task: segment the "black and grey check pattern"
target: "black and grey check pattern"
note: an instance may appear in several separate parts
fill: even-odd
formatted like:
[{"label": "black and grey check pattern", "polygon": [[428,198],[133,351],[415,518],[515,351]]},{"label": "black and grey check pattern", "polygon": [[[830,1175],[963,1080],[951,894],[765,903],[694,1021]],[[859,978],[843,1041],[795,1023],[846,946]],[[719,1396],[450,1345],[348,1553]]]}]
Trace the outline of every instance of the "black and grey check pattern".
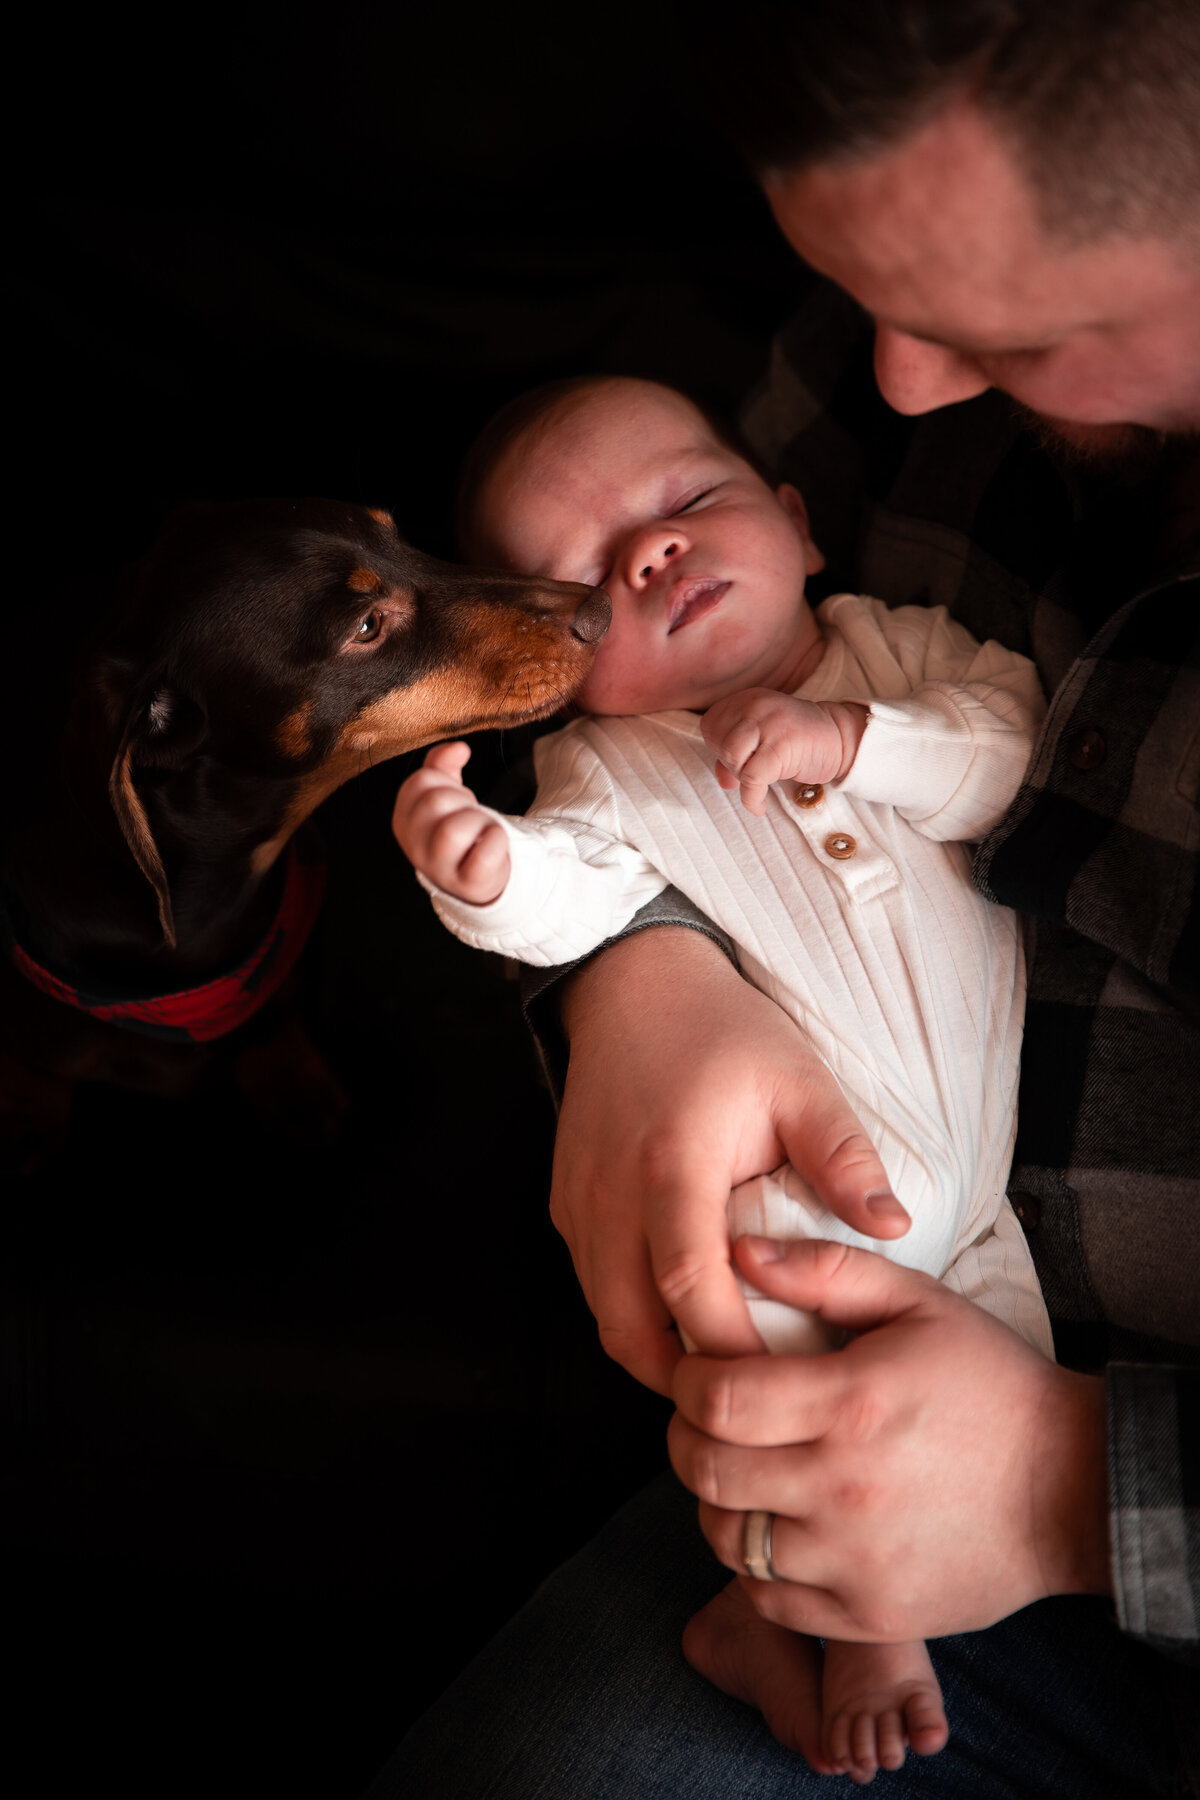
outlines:
[{"label": "black and grey check pattern", "polygon": [[1064,1360],[1109,1367],[1113,1528],[1119,1618],[1127,1630],[1167,1643],[1200,1637],[1200,1378],[1186,1366],[1200,1362],[1200,813],[1200,556],[1195,540],[1156,560],[1153,547],[1167,504],[1160,480],[1122,483],[1067,467],[1044,449],[998,393],[916,419],[902,419],[883,404],[872,377],[870,320],[823,282],[777,341],[768,378],[746,408],[742,428],[764,462],[803,491],[829,565],[818,591],[867,591],[890,603],[944,603],[978,638],[994,637],[1035,658],[1052,703],[1037,750],[1013,809],[977,851],[974,877],[985,895],[1019,909],[1029,922],[1029,987],[1016,1153],[1009,1187],[1031,1243]]}]

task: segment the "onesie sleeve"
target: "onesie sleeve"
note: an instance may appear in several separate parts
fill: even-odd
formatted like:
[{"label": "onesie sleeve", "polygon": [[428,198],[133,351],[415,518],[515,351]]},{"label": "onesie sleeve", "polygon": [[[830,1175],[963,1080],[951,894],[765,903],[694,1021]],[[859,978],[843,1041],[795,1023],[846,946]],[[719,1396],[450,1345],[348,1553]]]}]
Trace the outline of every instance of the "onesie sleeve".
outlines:
[{"label": "onesie sleeve", "polygon": [[903,677],[896,685],[910,690],[870,699],[868,720],[853,767],[840,786],[855,798],[891,806],[922,834],[939,841],[976,839],[996,824],[1012,804],[1030,759],[1045,705],[1033,662],[991,640],[981,645],[941,607],[879,608],[878,622]]},{"label": "onesie sleeve", "polygon": [[451,896],[418,874],[442,920],[464,943],[541,967],[550,967],[582,957],[623,929],[641,908],[667,888],[667,880],[644,855],[621,838],[616,795],[610,778],[593,749],[568,730],[538,748],[538,800],[524,819],[484,809],[506,831],[512,870],[503,893],[489,905],[474,905]]}]

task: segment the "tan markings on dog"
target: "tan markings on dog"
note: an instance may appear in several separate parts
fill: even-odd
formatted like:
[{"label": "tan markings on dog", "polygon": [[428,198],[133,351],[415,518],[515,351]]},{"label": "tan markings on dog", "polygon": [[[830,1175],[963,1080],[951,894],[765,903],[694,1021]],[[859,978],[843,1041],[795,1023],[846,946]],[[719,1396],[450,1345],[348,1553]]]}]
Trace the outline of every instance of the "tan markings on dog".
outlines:
[{"label": "tan markings on dog", "polygon": [[119,752],[110,771],[109,796],[124,838],[138,866],[154,889],[157,897],[159,921],[166,947],[173,949],[177,946],[171,901],[164,869],[143,804],[134,784],[132,768],[133,747],[130,742]]},{"label": "tan markings on dog", "polygon": [[285,756],[298,761],[309,753],[312,744],[309,727],[313,704],[309,698],[282,720],[276,730],[275,735],[277,746]]},{"label": "tan markings on dog", "polygon": [[[337,745],[324,763],[301,778],[277,833],[253,851],[250,863],[252,873],[259,878],[271,867],[294,833],[327,797],[347,781],[362,773],[370,766],[373,759],[361,749]],[[376,760],[385,760],[386,753]]]},{"label": "tan markings on dog", "polygon": [[369,516],[378,523],[386,528],[395,529],[394,519],[388,511],[379,508],[369,507],[365,509]]},{"label": "tan markings on dog", "polygon": [[359,594],[376,593],[383,587],[383,580],[377,572],[363,566],[354,570],[348,578],[347,585],[352,592]]},{"label": "tan markings on dog", "polygon": [[375,764],[436,741],[472,731],[532,720],[558,710],[570,698],[591,665],[596,648],[564,633],[562,616],[496,606],[485,613],[465,608],[459,660],[371,703],[348,722],[331,754],[322,765],[301,779],[277,835],[254,852],[251,866],[257,876],[270,867],[297,828],[339,786]]}]

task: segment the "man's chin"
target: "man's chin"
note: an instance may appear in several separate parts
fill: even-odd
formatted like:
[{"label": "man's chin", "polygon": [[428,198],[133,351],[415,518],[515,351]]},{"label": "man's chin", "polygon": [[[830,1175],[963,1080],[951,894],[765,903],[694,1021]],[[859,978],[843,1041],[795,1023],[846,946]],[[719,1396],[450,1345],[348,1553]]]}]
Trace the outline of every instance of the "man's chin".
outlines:
[{"label": "man's chin", "polygon": [[1102,474],[1116,475],[1135,480],[1152,473],[1159,463],[1170,438],[1166,432],[1140,425],[1118,423],[1090,424],[1051,418],[1012,402],[1021,425],[1032,432],[1049,453]]}]

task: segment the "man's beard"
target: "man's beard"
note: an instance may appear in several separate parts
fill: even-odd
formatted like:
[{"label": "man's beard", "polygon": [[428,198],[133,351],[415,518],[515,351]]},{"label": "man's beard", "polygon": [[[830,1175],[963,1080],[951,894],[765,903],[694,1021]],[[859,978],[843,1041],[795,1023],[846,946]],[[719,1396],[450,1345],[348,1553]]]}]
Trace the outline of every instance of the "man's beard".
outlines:
[{"label": "man's beard", "polygon": [[1132,424],[1087,424],[1045,417],[1013,400],[1013,409],[1020,425],[1032,433],[1049,454],[1099,475],[1114,477],[1132,483],[1145,479],[1157,471],[1173,435],[1150,427]]}]

